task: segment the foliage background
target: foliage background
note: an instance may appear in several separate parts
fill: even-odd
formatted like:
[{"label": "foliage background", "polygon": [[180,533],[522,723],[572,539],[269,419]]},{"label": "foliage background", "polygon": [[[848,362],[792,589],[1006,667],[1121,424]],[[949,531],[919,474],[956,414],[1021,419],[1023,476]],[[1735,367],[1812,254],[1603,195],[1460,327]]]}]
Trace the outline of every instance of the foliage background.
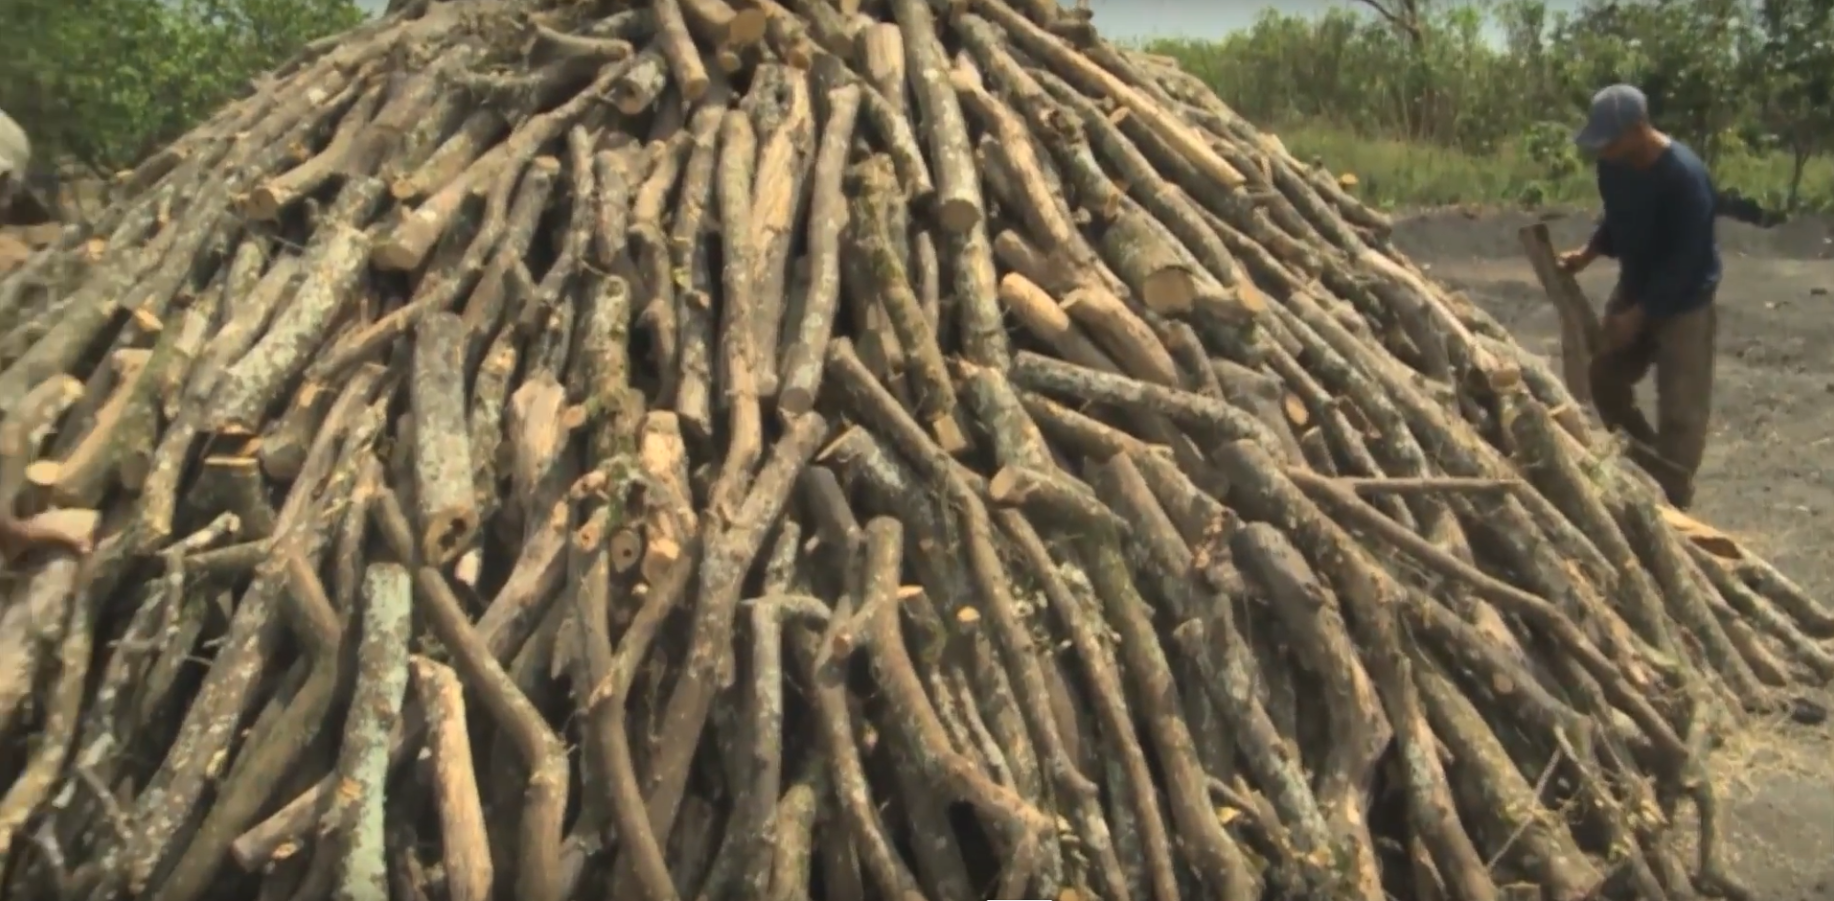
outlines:
[{"label": "foliage background", "polygon": [[365,17],[349,0],[6,0],[0,35],[0,105],[33,137],[35,159],[60,159],[102,175],[126,168],[174,139],[246,89],[253,77],[278,65],[310,40],[349,28]]},{"label": "foliage background", "polygon": [[[1360,0],[1360,5],[1313,18],[1267,13],[1252,28],[1211,40],[1154,41],[1146,49],[1175,58],[1244,115],[1278,132],[1294,152],[1359,177],[1358,192],[1383,205],[1590,202],[1590,169],[1573,151],[1569,137],[1591,92],[1615,80],[1633,81],[1649,92],[1658,122],[1708,156],[1721,183],[1773,209],[1834,209],[1834,0],[1586,0],[1575,13],[1554,13],[1540,0]],[[0,40],[0,105],[31,132],[39,159],[58,159],[103,176],[129,166],[182,133],[309,41],[351,27],[365,17],[352,0],[7,0]]]},{"label": "foliage background", "polygon": [[1145,49],[1178,59],[1243,115],[1278,132],[1293,151],[1358,176],[1360,191],[1386,204],[1590,202],[1594,197],[1590,169],[1569,141],[1592,92],[1617,80],[1638,84],[1650,96],[1654,120],[1707,157],[1720,183],[1774,210],[1834,209],[1834,0],[1587,0],[1574,13],[1556,12],[1539,0],[1458,3],[1430,0],[1364,0],[1359,6],[1314,17],[1266,14],[1251,28],[1216,40],[1152,41]]}]

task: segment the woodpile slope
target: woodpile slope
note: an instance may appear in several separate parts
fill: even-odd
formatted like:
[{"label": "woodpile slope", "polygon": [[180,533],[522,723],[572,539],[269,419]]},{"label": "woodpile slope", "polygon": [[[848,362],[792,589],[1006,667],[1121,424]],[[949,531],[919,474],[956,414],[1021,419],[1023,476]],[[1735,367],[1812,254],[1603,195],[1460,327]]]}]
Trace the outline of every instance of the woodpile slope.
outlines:
[{"label": "woodpile slope", "polygon": [[1712,786],[1702,766],[1718,735],[1834,673],[1834,614],[1735,542],[1658,503],[1540,362],[1387,245],[1385,221],[1162,60],[1112,47],[1054,0],[675,0],[530,4],[421,2],[316,48],[124,179],[125,199],[0,282],[0,504],[9,554],[0,636],[0,884],[6,897],[73,899],[885,899],[1634,898],[1738,897],[1718,863]]}]

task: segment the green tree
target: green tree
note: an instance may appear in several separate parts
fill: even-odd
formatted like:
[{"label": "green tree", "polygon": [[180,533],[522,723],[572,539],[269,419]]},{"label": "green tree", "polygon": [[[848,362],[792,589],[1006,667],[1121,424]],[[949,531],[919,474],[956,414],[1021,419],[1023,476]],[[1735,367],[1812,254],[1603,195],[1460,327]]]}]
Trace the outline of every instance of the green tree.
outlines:
[{"label": "green tree", "polygon": [[1579,86],[1596,87],[1615,81],[1636,82],[1650,98],[1652,115],[1667,129],[1690,143],[1710,160],[1719,150],[1727,131],[1738,125],[1737,116],[1746,109],[1751,85],[1743,79],[1742,59],[1754,44],[1749,5],[1741,0],[1647,0],[1641,3],[1595,2],[1584,7],[1565,26],[1558,39],[1571,48],[1572,74]]},{"label": "green tree", "polygon": [[1209,41],[1160,41],[1148,49],[1177,59],[1241,114],[1297,140],[1289,144],[1331,166],[1355,170],[1366,194],[1390,202],[1555,202],[1591,199],[1590,175],[1569,141],[1593,92],[1611,82],[1628,81],[1645,89],[1658,125],[1691,144],[1709,160],[1723,185],[1774,208],[1834,208],[1834,0],[1585,0],[1572,12],[1554,11],[1547,0],[1358,0],[1358,5],[1312,17],[1266,14],[1247,29]]},{"label": "green tree", "polygon": [[1763,125],[1791,155],[1792,170],[1784,201],[1789,210],[1800,206],[1803,177],[1808,161],[1814,154],[1834,151],[1834,0],[1763,0],[1759,11],[1760,41],[1748,60],[1747,82],[1757,86]]},{"label": "green tree", "polygon": [[5,27],[0,29],[0,104],[33,135],[36,155],[72,160],[102,174],[129,166],[173,139],[248,88],[252,78],[282,61],[308,41],[351,27],[364,17],[352,0],[86,0],[8,0]]}]

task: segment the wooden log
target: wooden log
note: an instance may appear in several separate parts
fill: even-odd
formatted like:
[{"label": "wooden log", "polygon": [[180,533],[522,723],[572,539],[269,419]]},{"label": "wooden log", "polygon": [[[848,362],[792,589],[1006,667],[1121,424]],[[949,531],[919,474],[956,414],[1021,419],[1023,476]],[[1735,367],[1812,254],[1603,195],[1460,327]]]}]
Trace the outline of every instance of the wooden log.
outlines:
[{"label": "wooden log", "polygon": [[975,170],[966,124],[954,91],[949,82],[949,68],[944,49],[937,40],[933,14],[928,5],[914,0],[890,0],[889,4],[904,39],[904,54],[919,110],[927,124],[928,148],[937,181],[936,214],[939,222],[949,233],[964,234],[981,222],[984,215],[979,177]]},{"label": "wooden log", "polygon": [[385,848],[379,841],[384,834],[384,794],[387,777],[390,730],[399,715],[408,680],[412,589],[407,570],[396,564],[371,564],[363,575],[364,608],[351,719],[347,722],[338,765],[342,785],[348,787],[326,819],[337,828],[333,839],[341,853],[335,865],[338,881],[332,897],[349,901],[388,890]]},{"label": "wooden log", "polygon": [[1198,285],[1193,268],[1168,246],[1144,212],[1129,209],[1114,217],[1103,231],[1101,246],[1106,259],[1146,307],[1162,315],[1174,316],[1189,313],[1195,304]]},{"label": "wooden log", "polygon": [[953,422],[957,400],[938,338],[922,311],[892,232],[893,209],[899,201],[890,161],[878,156],[857,167],[856,203],[852,220],[854,239],[853,248],[864,256],[863,265],[870,276],[881,309],[901,348],[908,353],[911,366],[907,373],[913,390],[914,412],[929,424],[945,448],[955,452],[966,444]]},{"label": "wooden log", "polygon": [[795,417],[812,410],[821,384],[824,358],[840,301],[841,236],[849,218],[843,191],[846,159],[858,112],[859,88],[842,87],[829,98],[830,112],[822,130],[818,153],[811,175],[810,226],[810,286],[791,343],[783,355],[777,406],[782,415]]},{"label": "wooden log", "polygon": [[413,661],[417,689],[427,710],[431,734],[430,747],[436,782],[435,796],[440,818],[441,840],[447,868],[447,885],[454,898],[476,901],[487,898],[495,875],[486,838],[486,824],[477,791],[461,683],[450,667],[418,656]]},{"label": "wooden log", "polygon": [[1560,324],[1562,372],[1567,389],[1578,402],[1587,404],[1591,403],[1590,362],[1603,343],[1602,333],[1596,312],[1575,279],[1561,268],[1545,222],[1521,228],[1518,237],[1533,269],[1554,307]]},{"label": "wooden log", "polygon": [[[787,97],[771,104],[780,119],[761,136],[752,183],[751,212],[752,286],[757,307],[753,320],[752,350],[757,356],[759,392],[763,398],[775,398],[780,384],[780,342],[789,312],[788,280],[792,243],[805,209],[805,199],[815,158],[816,126],[813,102],[806,78],[799,72],[782,67],[760,68],[747,102],[758,96],[760,107],[765,101],[762,91],[775,83]],[[761,111],[752,113],[762,124],[766,114]]]},{"label": "wooden log", "polygon": [[[310,364],[309,355],[327,338],[332,327],[358,297],[357,285],[365,269],[368,239],[351,224],[336,223],[321,232],[323,241],[302,266],[304,279],[291,301],[267,327],[261,338],[252,344],[225,372],[209,396],[210,430],[220,432],[233,429],[248,434],[258,431],[259,419],[287,381],[300,375]],[[366,206],[380,196],[379,181],[353,186],[366,202],[353,201],[353,206]]]},{"label": "wooden log", "polygon": [[383,98],[381,89],[364,92],[340,117],[336,129],[327,145],[311,158],[283,174],[269,179],[250,193],[243,203],[243,214],[258,220],[270,221],[276,218],[283,209],[300,198],[311,194],[337,173],[360,136],[370,124]]},{"label": "wooden log", "polygon": [[[523,806],[522,840],[517,844],[516,889],[527,897],[558,900],[561,888],[558,864],[565,793],[566,752],[555,735],[468,624],[463,611],[439,570],[423,566],[414,573],[415,598],[443,644],[456,653],[456,662],[494,716],[509,727],[530,776]],[[396,553],[413,560],[417,548],[404,511],[393,494],[383,493],[373,508],[378,526]]]},{"label": "wooden log", "polygon": [[679,0],[662,0],[653,8],[658,29],[657,42],[672,71],[674,81],[686,102],[697,102],[707,91],[711,82],[689,30],[683,11],[684,3]]},{"label": "wooden log", "polygon": [[409,380],[411,404],[415,420],[413,461],[422,559],[437,563],[449,562],[465,549],[478,529],[478,516],[472,484],[471,450],[466,427],[462,365],[463,322],[456,314],[431,314],[416,328],[412,376]]},{"label": "wooden log", "polygon": [[20,520],[18,509],[18,495],[25,487],[36,448],[62,415],[82,394],[82,383],[68,376],[50,379],[36,386],[5,421],[0,422],[0,559],[10,565],[32,550],[62,548],[76,554],[88,553],[90,543]]},{"label": "wooden log", "polygon": [[[693,496],[689,487],[689,456],[675,415],[664,411],[647,413],[639,427],[637,449],[639,464],[649,479],[665,487],[672,496],[686,498]],[[653,584],[661,580],[688,549],[691,537],[699,532],[698,518],[690,509],[679,523],[671,514],[646,516],[643,525],[643,553],[641,573],[646,582]]]}]

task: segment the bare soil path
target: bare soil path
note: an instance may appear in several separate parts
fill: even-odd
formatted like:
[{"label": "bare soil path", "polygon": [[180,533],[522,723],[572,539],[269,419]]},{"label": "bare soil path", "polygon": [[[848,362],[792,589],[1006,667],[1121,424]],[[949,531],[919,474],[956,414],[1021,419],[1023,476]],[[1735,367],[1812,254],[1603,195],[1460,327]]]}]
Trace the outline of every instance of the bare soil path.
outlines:
[{"label": "bare soil path", "polygon": [[[1722,221],[1719,232],[1727,271],[1719,296],[1719,352],[1714,402],[1716,426],[1700,481],[1696,515],[1744,540],[1819,597],[1834,598],[1834,220],[1806,219],[1765,231]],[[1834,724],[1808,728],[1781,721],[1761,724],[1730,742],[1717,761],[1728,816],[1726,850],[1734,871],[1754,889],[1757,901],[1834,901]],[[1524,346],[1555,360],[1559,353],[1557,319],[1521,252],[1516,230],[1538,219],[1528,213],[1443,211],[1422,214],[1398,223],[1395,237],[1401,248],[1445,284],[1461,289],[1512,330]],[[1581,244],[1591,230],[1591,215],[1576,212],[1548,221],[1558,248]],[[1616,276],[1616,265],[1602,260],[1579,279],[1596,304],[1601,303]]]}]

